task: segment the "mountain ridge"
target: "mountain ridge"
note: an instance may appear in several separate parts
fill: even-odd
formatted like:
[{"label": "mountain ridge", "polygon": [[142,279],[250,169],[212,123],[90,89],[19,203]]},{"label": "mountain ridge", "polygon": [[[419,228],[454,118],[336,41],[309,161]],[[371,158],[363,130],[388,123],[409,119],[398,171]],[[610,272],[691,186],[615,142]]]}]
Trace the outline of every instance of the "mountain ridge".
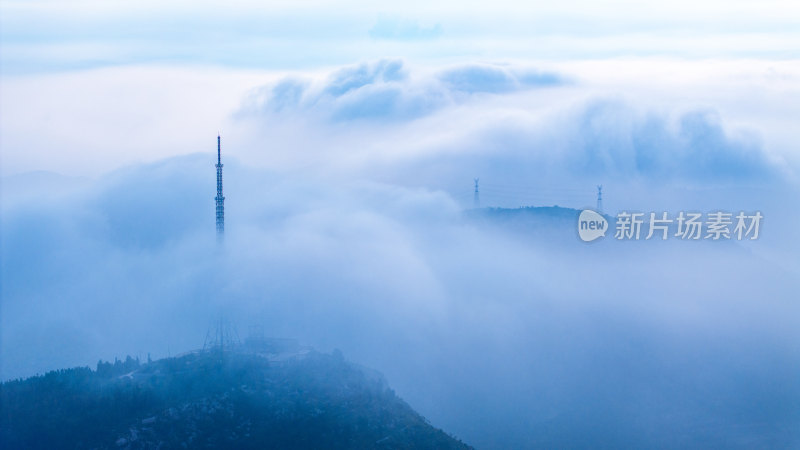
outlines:
[{"label": "mountain ridge", "polygon": [[192,352],[180,356],[142,363],[131,357],[113,364],[100,361],[95,371],[85,367],[57,370],[33,377],[5,382],[0,385],[0,397],[3,412],[0,418],[0,442],[4,448],[116,448],[121,449],[210,447],[217,448],[419,448],[465,449],[470,447],[433,426],[394,393],[380,373],[346,361],[338,350],[329,355],[305,348],[300,351],[283,353],[282,357],[240,349],[224,352],[219,349]]}]

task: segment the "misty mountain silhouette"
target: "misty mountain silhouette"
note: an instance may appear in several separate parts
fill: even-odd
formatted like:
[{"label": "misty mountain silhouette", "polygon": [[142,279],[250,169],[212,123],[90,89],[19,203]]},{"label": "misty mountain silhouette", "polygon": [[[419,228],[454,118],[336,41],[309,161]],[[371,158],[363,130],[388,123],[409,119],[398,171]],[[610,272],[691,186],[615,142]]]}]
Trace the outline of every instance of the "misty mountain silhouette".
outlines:
[{"label": "misty mountain silhouette", "polygon": [[510,221],[515,220],[546,224],[562,222],[575,222],[580,214],[581,210],[567,207],[556,206],[523,206],[515,208],[491,207],[478,208],[465,211],[468,217],[475,219],[505,220]]},{"label": "misty mountain silhouette", "polygon": [[540,241],[551,241],[555,239],[558,243],[568,242],[573,243],[577,242],[577,220],[581,210],[572,208],[556,206],[522,206],[515,208],[491,207],[478,208],[464,211],[464,216],[470,222],[480,226],[518,233],[519,237],[533,238]]},{"label": "misty mountain silhouette", "polygon": [[9,381],[0,385],[0,447],[9,449],[62,448],[194,448],[367,449],[371,448],[428,449],[465,449],[470,447],[432,426],[389,388],[381,374],[346,361],[337,350],[331,356],[308,349],[271,355],[250,351],[221,351],[217,349],[143,363],[129,357],[125,361],[99,362],[96,371],[87,367],[59,370],[22,380]]}]

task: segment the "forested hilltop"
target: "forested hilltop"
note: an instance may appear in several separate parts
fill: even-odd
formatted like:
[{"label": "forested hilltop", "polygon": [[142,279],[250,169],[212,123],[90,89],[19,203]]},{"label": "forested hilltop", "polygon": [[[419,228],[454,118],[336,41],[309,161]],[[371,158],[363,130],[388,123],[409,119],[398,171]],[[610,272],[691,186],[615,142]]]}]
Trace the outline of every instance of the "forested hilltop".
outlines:
[{"label": "forested hilltop", "polygon": [[99,362],[95,371],[87,367],[60,370],[22,380],[9,381],[1,385],[0,448],[55,448],[342,448],[424,448],[457,449],[469,447],[431,425],[392,391],[380,374],[345,361],[339,352],[329,355],[311,350],[281,358],[253,352],[211,350],[144,363],[132,358],[112,363]]}]

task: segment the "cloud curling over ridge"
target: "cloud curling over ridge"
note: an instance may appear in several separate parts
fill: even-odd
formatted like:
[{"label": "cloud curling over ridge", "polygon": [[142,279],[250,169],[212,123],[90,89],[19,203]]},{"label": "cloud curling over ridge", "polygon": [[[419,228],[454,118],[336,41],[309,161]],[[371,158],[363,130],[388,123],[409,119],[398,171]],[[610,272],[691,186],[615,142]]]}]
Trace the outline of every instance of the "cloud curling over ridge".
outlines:
[{"label": "cloud curling over ridge", "polygon": [[243,116],[292,113],[315,116],[324,121],[333,122],[347,122],[356,120],[377,121],[406,121],[426,116],[444,107],[461,103],[473,96],[505,94],[529,89],[559,86],[568,83],[567,78],[559,74],[490,64],[471,63],[441,69],[430,74],[411,74],[401,59],[384,59],[340,68],[321,80],[313,80],[303,77],[292,76],[286,77],[274,84],[256,88],[249,95],[239,115]]}]

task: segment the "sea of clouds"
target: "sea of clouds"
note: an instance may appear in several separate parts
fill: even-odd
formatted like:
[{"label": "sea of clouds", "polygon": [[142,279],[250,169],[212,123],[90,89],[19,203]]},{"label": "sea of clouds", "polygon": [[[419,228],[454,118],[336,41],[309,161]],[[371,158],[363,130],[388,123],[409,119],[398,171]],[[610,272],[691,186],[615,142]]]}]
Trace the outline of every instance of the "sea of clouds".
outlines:
[{"label": "sea of clouds", "polygon": [[[137,163],[129,163],[134,147],[159,136],[171,142],[192,127],[184,123],[147,134],[148,117],[129,124],[133,143],[125,142],[115,121],[98,117],[90,126],[107,130],[85,150],[76,137],[63,149],[44,138],[35,141],[26,158],[24,141],[13,129],[5,139],[4,160],[43,170],[7,174],[2,181],[2,379],[129,355],[163,357],[201,347],[208,328],[222,313],[246,336],[249,326],[262,326],[269,335],[296,338],[325,352],[339,347],[348,359],[381,370],[397,393],[435,424],[479,448],[582,447],[605,441],[609,447],[782,447],[800,443],[800,370],[797,244],[797,157],[778,118],[769,125],[763,114],[782,89],[790,99],[798,95],[797,83],[763,70],[754,96],[768,99],[748,113],[754,98],[732,100],[727,96],[756,76],[743,68],[738,78],[716,74],[674,84],[661,78],[627,88],[608,72],[584,70],[482,62],[420,67],[394,58],[311,72],[268,74],[262,84],[240,75],[240,88],[222,111],[226,225],[224,245],[214,235],[215,131],[203,130],[203,152],[172,145]],[[558,221],[544,234],[502,221],[471,216],[473,178],[481,178],[481,206],[594,206],[596,184],[605,185],[605,211],[763,211],[761,239],[751,242],[615,242],[610,234],[596,245],[579,242],[572,224]],[[59,151],[92,162],[93,154],[117,168],[90,173],[52,168],[44,155]],[[178,101],[197,106],[176,76],[166,112]],[[62,103],[46,103],[62,128],[70,121]],[[156,72],[145,72],[146,87]]]}]

